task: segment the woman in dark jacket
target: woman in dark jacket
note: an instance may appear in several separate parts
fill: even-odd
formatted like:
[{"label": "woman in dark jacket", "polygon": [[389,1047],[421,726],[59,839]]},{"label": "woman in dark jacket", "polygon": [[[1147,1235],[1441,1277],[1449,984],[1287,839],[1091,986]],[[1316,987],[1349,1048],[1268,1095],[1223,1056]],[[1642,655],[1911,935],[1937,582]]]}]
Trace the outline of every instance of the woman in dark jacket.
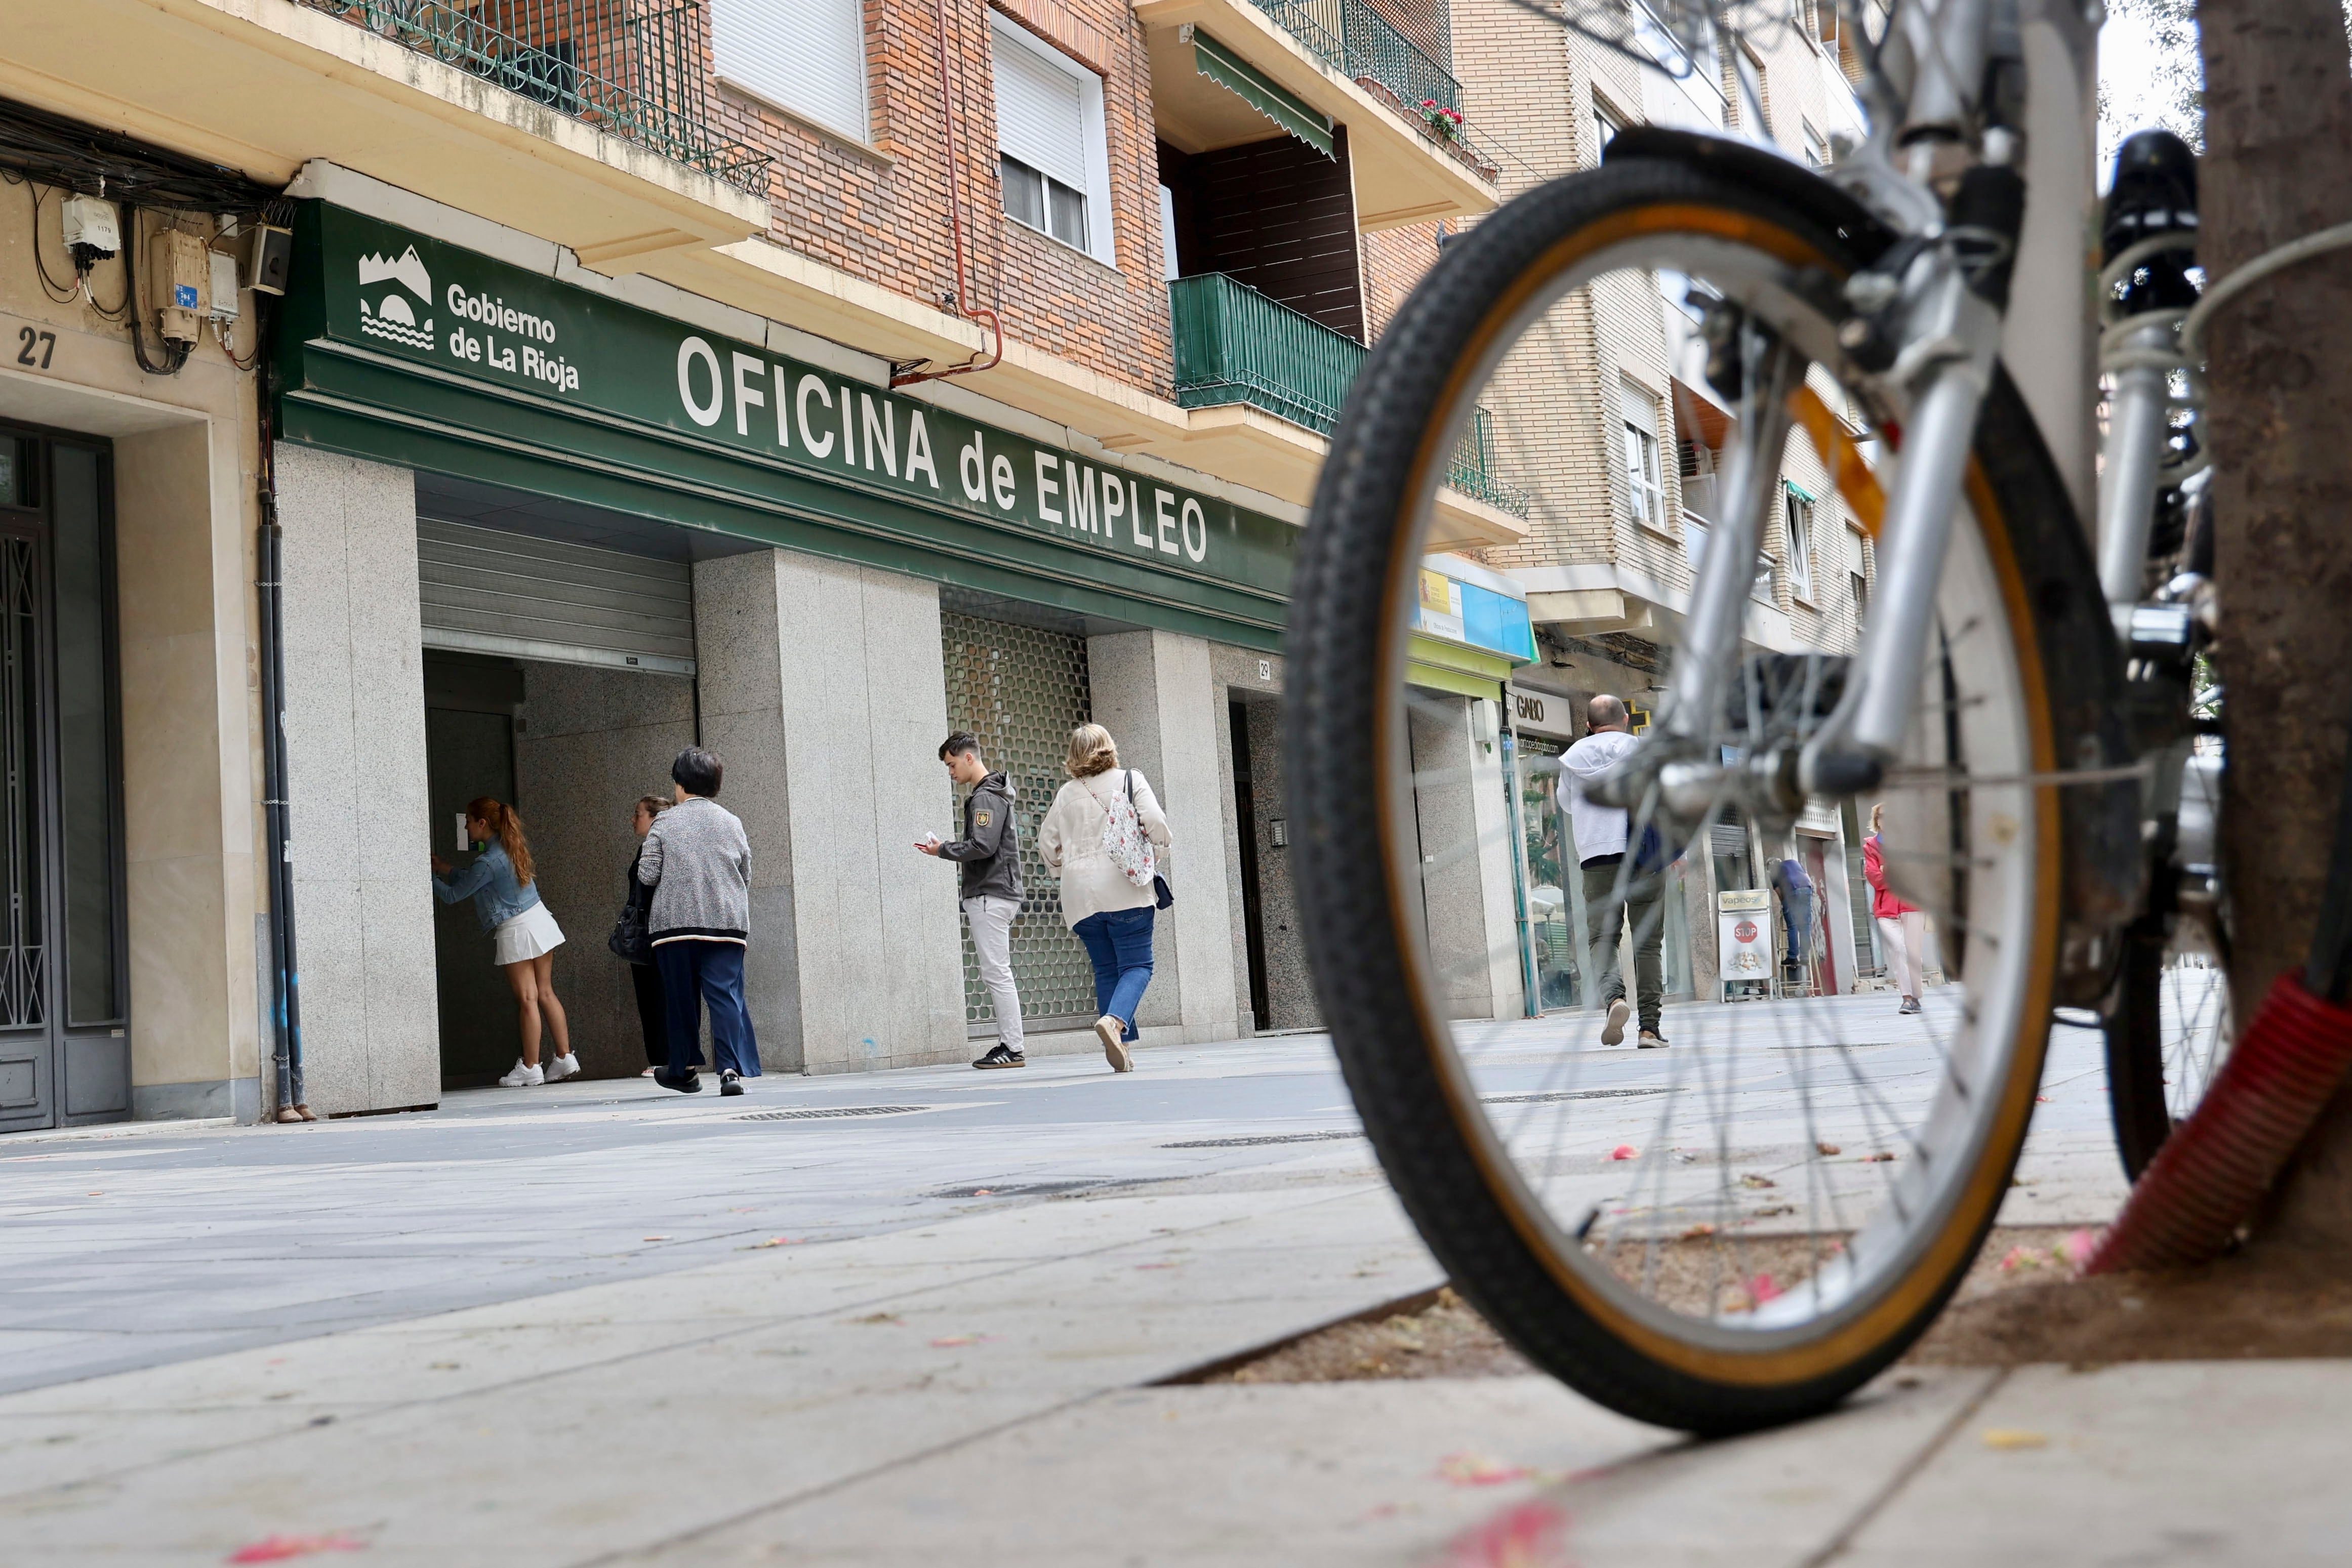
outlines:
[{"label": "woman in dark jacket", "polygon": [[[652,1076],[655,1069],[668,1062],[668,1046],[665,992],[657,967],[650,962],[629,964],[647,1065],[641,1076]],[[642,842],[656,817],[669,802],[650,794],[635,801],[633,827],[640,844],[627,873],[628,902],[639,910],[640,924],[648,923],[655,887],[640,883],[637,873],[643,852]]]}]

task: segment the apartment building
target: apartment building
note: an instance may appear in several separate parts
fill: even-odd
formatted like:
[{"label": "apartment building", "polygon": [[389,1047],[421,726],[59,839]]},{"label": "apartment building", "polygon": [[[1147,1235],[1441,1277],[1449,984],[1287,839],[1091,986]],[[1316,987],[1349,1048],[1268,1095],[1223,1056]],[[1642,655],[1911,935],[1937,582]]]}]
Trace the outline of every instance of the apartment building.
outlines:
[{"label": "apartment building", "polygon": [[[1514,761],[1527,867],[1529,985],[1548,1007],[1580,998],[1581,955],[1590,934],[1557,787],[1558,756],[1583,729],[1583,700],[1600,691],[1628,697],[1640,723],[1664,680],[1669,647],[1713,525],[1718,458],[1736,432],[1735,413],[1706,381],[1697,299],[1679,277],[1618,271],[1573,292],[1538,324],[1497,373],[1480,420],[1492,465],[1527,495],[1528,536],[1472,552],[1525,590],[1543,657],[1513,677]],[[1824,164],[1834,139],[1863,132],[1849,73],[1858,66],[1833,6],[1804,0],[1737,45],[1737,56],[1678,57],[1657,28],[1635,29],[1631,54],[1604,47],[1509,0],[1458,0],[1453,20],[1467,119],[1492,138],[1506,194],[1599,162],[1607,141],[1623,126],[1654,122],[1766,138],[1791,158]],[[1802,983],[1829,992],[1849,991],[1874,963],[1856,824],[1828,810],[1807,813],[1791,840],[1773,841],[1735,815],[1677,870],[1682,917],[1666,922],[1667,992],[1697,998],[1726,995],[1717,936],[1724,894],[1768,892],[1770,862],[1795,857],[1817,887],[1844,894],[1816,899],[1818,962]],[[1790,436],[1748,614],[1746,639],[1758,651],[1852,653],[1875,569],[1869,542],[1803,434]]]},{"label": "apartment building", "polygon": [[[1301,979],[1274,727],[1288,566],[1332,419],[1368,340],[1450,224],[1499,201],[1497,169],[1420,105],[1463,101],[1445,0],[484,0],[465,6],[359,0],[11,0],[0,64],[1,479],[10,914],[0,948],[0,1131],[135,1117],[349,1114],[427,1105],[514,1059],[513,1010],[469,911],[434,903],[427,854],[460,857],[464,802],[488,794],[519,806],[561,925],[555,981],[591,1072],[632,1074],[641,1062],[625,973],[601,943],[631,857],[630,807],[692,740],[719,750],[756,858],[750,989],[766,1065],[813,1073],[963,1060],[995,1032],[955,915],[951,872],[910,847],[956,819],[933,749],[950,727],[972,727],[1017,787],[1025,838],[1053,795],[1070,725],[1103,721],[1167,801],[1178,842],[1145,1040],[1207,1041],[1295,1022]],[[1516,546],[1534,525],[1469,444],[1436,508],[1437,583],[1486,609],[1428,625],[1413,648],[1444,739],[1472,749],[1534,647],[1521,591],[1459,553]],[[1085,960],[1035,863],[1015,946],[1032,1051],[1085,1048],[1094,1004]],[[1470,1009],[1507,1017],[1524,1001],[1506,965]]]}]

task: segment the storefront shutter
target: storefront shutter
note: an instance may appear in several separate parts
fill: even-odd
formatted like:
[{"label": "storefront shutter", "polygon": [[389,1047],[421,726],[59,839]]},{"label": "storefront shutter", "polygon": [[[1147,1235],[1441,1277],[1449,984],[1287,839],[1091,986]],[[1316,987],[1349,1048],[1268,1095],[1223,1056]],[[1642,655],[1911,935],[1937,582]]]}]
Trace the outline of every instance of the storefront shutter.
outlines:
[{"label": "storefront shutter", "polygon": [[1002,23],[993,36],[994,77],[1000,150],[1077,192],[1089,190],[1086,162],[1087,139],[1082,86],[1076,76],[1042,57],[1038,47],[1013,37]]},{"label": "storefront shutter", "polygon": [[870,134],[866,109],[866,62],[862,0],[795,0],[788,5],[773,0],[712,0],[712,52],[716,72],[724,81],[761,99],[807,116],[826,126],[863,141]]},{"label": "storefront shutter", "polygon": [[425,647],[688,675],[696,672],[691,575],[688,564],[422,517],[418,523],[421,613]]}]

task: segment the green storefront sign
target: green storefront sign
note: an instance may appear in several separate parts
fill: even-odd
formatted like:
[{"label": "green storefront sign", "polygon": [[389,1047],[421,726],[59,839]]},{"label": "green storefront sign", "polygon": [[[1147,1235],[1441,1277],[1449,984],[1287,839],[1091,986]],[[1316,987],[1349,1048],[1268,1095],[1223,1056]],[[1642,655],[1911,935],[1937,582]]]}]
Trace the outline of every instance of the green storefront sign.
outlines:
[{"label": "green storefront sign", "polygon": [[670,522],[906,571],[1032,600],[1269,648],[1278,642],[1297,530],[1273,517],[1003,430],[346,210],[307,202],[298,221],[295,276],[279,334],[280,438],[561,497]]}]

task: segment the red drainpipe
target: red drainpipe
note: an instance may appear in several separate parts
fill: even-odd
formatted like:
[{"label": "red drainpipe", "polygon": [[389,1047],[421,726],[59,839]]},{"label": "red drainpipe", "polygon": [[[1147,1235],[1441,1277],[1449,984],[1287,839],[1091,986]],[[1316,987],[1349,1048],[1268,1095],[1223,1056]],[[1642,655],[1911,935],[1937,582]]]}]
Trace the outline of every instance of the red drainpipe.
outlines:
[{"label": "red drainpipe", "polygon": [[989,354],[975,353],[971,360],[945,370],[892,375],[889,384],[894,388],[933,380],[974,373],[992,369],[1002,362],[1003,334],[1001,320],[992,309],[970,308],[965,233],[960,196],[961,168],[949,59],[947,0],[934,0],[939,62],[941,74],[941,103],[946,147],[947,183],[956,275],[956,291],[952,305],[959,317],[986,323],[993,334],[994,349]]}]

